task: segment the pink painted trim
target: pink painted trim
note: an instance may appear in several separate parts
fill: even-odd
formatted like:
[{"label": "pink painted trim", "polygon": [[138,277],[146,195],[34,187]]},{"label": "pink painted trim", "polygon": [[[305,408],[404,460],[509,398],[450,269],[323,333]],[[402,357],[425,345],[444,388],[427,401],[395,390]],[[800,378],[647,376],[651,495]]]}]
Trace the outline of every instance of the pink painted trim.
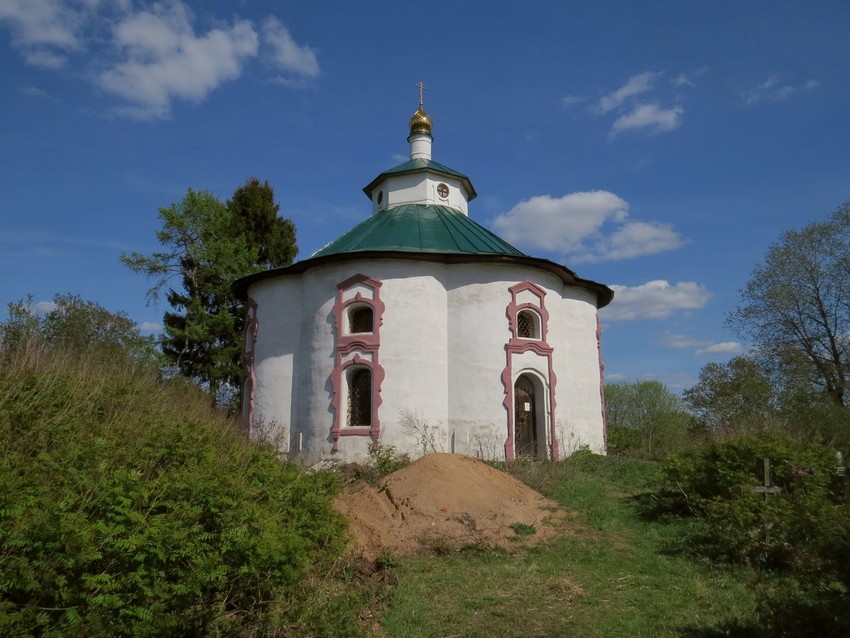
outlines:
[{"label": "pink painted trim", "polygon": [[257,317],[258,305],[256,301],[249,297],[246,303],[245,342],[245,350],[242,357],[243,379],[243,405],[248,408],[243,411],[244,419],[243,426],[250,439],[254,433],[254,421],[256,390],[255,357],[255,349],[259,327],[259,322]]},{"label": "pink painted trim", "polygon": [[604,387],[604,365],[601,347],[601,337],[602,329],[600,317],[597,312],[596,320],[597,324],[596,333],[598,356],[600,383],[600,394],[602,418],[603,430],[603,444],[607,455],[607,411]]},{"label": "pink painted trim", "polygon": [[[338,284],[336,301],[332,310],[335,326],[335,364],[331,374],[332,394],[331,402],[333,417],[331,429],[332,451],[339,451],[339,438],[347,436],[370,436],[374,442],[379,439],[380,431],[379,408],[382,402],[381,389],[385,374],[384,370],[379,361],[380,334],[385,306],[380,297],[381,282],[361,274],[357,274]],[[345,370],[354,365],[369,367],[372,376],[371,423],[370,427],[348,427],[343,422],[346,411],[341,404],[345,382]],[[354,304],[371,306],[373,317],[373,333],[345,333],[345,317],[349,307]],[[344,300],[345,292],[356,286],[363,286],[371,290],[371,297],[364,296],[359,290],[353,298]],[[354,358],[343,360],[353,353]]]},{"label": "pink painted trim", "polygon": [[[549,397],[549,431],[551,442],[550,455],[553,460],[559,460],[560,456],[555,417],[557,404],[555,391],[557,382],[553,362],[553,348],[547,343],[549,315],[544,302],[546,291],[532,282],[524,281],[509,288],[511,300],[506,309],[511,337],[505,346],[506,354],[506,365],[501,374],[501,379],[506,392],[503,404],[507,413],[507,425],[508,435],[505,445],[505,460],[514,460],[515,456],[514,441],[515,435],[514,410],[513,355],[531,351],[546,358],[547,362]],[[519,311],[529,309],[540,317],[540,339],[531,339],[518,337],[518,325],[517,318]],[[538,299],[538,303],[517,303],[518,294],[528,290]]]}]

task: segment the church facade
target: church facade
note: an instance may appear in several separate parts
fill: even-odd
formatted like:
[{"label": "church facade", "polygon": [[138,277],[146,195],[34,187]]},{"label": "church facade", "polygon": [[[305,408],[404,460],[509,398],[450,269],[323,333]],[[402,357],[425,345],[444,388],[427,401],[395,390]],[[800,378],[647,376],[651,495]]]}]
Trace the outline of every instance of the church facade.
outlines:
[{"label": "church facade", "polygon": [[560,264],[526,255],[471,219],[468,208],[476,193],[468,177],[431,159],[432,123],[420,104],[409,123],[410,160],[380,174],[363,189],[371,201],[372,216],[309,257],[292,265],[246,276],[233,285],[248,307],[244,361],[243,416],[249,434],[274,440],[289,457],[311,463],[330,458],[353,462],[367,460],[370,443],[379,442],[415,456],[432,451],[459,453],[486,459],[563,458],[583,445],[600,454],[605,451],[605,418],[598,309],[610,302],[614,292],[603,284],[581,278]]}]

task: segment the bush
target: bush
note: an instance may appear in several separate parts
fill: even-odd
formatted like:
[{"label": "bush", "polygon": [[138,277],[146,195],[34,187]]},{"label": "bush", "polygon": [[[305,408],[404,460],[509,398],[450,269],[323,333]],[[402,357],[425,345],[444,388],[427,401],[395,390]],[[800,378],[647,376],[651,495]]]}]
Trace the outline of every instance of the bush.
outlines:
[{"label": "bush", "polygon": [[639,458],[659,460],[686,447],[688,443],[691,417],[682,410],[680,399],[658,381],[640,381],[632,383],[610,383],[605,386],[605,395],[607,422],[607,450],[609,454]]},{"label": "bush", "polygon": [[[718,443],[672,458],[665,466],[666,491],[658,496],[664,512],[691,516],[695,519],[694,534],[686,542],[695,551],[715,561],[728,561],[751,565],[758,570],[760,636],[817,636],[846,635],[850,629],[850,523],[848,519],[845,478],[834,450],[819,445],[797,441],[775,434],[763,433]],[[763,461],[769,458],[773,484],[782,489],[766,497],[752,489],[763,483]]]},{"label": "bush", "polygon": [[[834,525],[833,517],[837,507],[843,508],[837,457],[833,450],[819,445],[804,443],[775,434],[761,434],[724,441],[672,457],[664,466],[667,489],[666,502],[676,510],[701,518],[705,523],[705,534],[700,547],[714,558],[745,563],[760,567],[779,568],[791,565],[797,550],[809,545],[812,539]],[[770,462],[772,484],[780,488],[781,492],[766,497],[753,489],[763,483],[764,458]]]},{"label": "bush", "polygon": [[64,356],[59,351],[7,353],[0,375],[0,440],[5,441],[0,463],[0,635],[78,636],[213,635],[261,630],[271,602],[298,594],[300,581],[311,566],[329,564],[339,554],[345,525],[329,506],[337,484],[329,474],[306,475],[294,465],[280,462],[274,449],[244,440],[230,423],[210,412],[206,396],[190,383],[159,381],[157,371],[116,355],[112,363],[87,364],[86,358]]}]

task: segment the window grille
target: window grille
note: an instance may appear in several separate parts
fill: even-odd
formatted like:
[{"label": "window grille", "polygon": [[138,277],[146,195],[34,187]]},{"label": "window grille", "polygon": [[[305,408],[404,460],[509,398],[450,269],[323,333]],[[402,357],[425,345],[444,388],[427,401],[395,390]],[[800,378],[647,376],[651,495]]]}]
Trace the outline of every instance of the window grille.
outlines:
[{"label": "window grille", "polygon": [[349,329],[351,333],[369,333],[373,332],[373,313],[372,308],[365,306],[360,306],[349,309]]},{"label": "window grille", "polygon": [[519,337],[532,339],[537,338],[536,322],[533,314],[528,311],[521,311],[517,317],[517,333]]},{"label": "window grille", "polygon": [[348,373],[348,391],[347,422],[349,426],[371,426],[371,390],[372,383],[370,370],[366,368],[358,368]]}]

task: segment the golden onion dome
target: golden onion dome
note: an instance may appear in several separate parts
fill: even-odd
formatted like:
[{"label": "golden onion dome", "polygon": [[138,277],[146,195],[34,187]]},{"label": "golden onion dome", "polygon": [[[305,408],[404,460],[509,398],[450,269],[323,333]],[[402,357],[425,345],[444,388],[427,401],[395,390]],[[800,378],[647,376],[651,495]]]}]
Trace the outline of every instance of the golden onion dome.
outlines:
[{"label": "golden onion dome", "polygon": [[409,124],[410,134],[431,134],[432,130],[432,123],[431,119],[423,109],[421,106],[411,117]]}]

